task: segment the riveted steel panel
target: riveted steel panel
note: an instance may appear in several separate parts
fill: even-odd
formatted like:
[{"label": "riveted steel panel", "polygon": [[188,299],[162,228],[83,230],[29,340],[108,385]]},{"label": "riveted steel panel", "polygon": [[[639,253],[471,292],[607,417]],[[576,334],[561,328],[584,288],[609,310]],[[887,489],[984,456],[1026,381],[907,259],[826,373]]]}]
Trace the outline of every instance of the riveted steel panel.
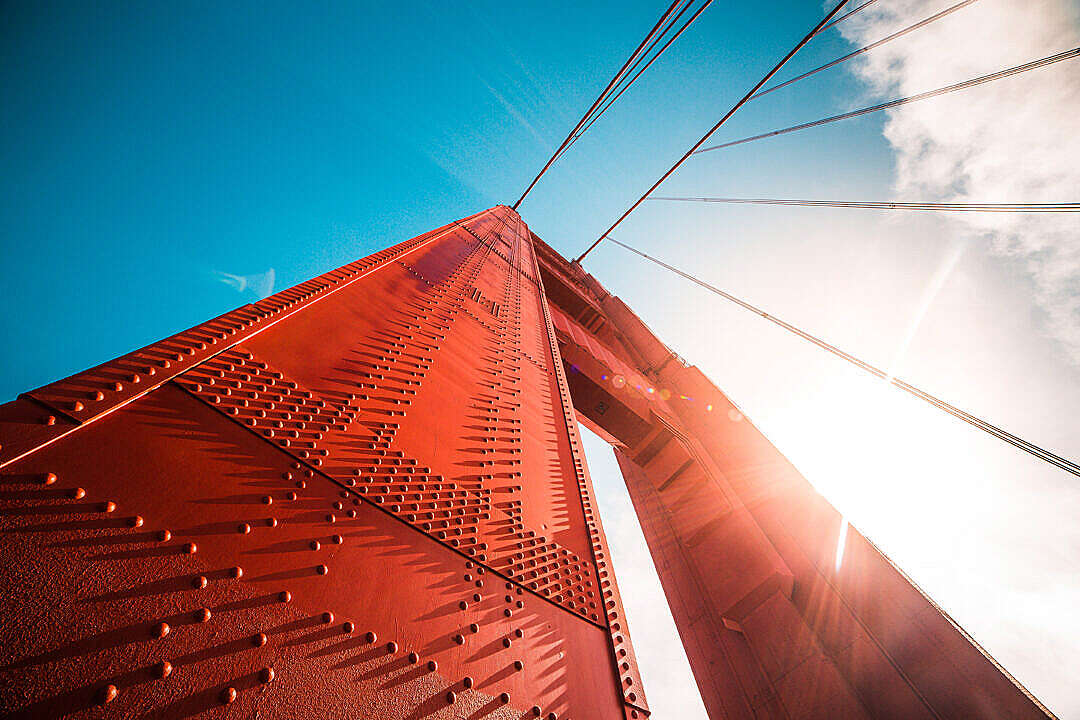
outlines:
[{"label": "riveted steel panel", "polygon": [[[498,207],[429,232],[128,356],[34,392],[0,411],[0,462],[6,461],[0,507],[1,542],[7,612],[0,626],[0,709],[18,718],[57,715],[182,717],[205,715],[408,717],[644,717],[647,713],[607,556],[527,227],[512,210]],[[105,398],[95,388],[103,383],[119,382]],[[117,372],[140,374],[125,386]],[[95,404],[72,404],[92,391]]]},{"label": "riveted steel panel", "polygon": [[[172,384],[5,469],[1,515],[5,604],[0,641],[0,709],[14,717],[85,716],[133,717],[247,716],[282,717],[523,717],[535,706],[564,718],[622,717],[621,703],[611,683],[606,633],[510,584],[307,467]],[[47,473],[58,477],[49,487],[23,480]]]}]

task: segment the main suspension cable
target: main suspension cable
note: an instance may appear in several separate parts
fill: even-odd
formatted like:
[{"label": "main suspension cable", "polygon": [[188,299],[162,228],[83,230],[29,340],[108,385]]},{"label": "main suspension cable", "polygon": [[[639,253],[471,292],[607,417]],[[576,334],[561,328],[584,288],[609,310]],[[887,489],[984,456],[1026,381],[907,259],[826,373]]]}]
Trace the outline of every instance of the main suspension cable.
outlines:
[{"label": "main suspension cable", "polygon": [[634,61],[674,10],[681,0],[674,0],[671,4],[627,59],[586,112],[568,134],[564,140],[512,207],[515,211],[521,203],[554,162],[560,153],[572,139],[574,135],[587,121],[595,110],[604,100],[612,89],[623,76]]},{"label": "main suspension cable", "polygon": [[693,154],[703,153],[819,126],[867,114],[890,109],[921,100],[927,99],[1008,77],[1080,56],[1080,46],[1066,51],[1018,66],[933,90],[813,121],[695,150]]},{"label": "main suspension cable", "polygon": [[602,234],[574,261],[580,263],[610,233],[693,154],[740,108],[763,86],[816,34],[834,17],[848,0],[841,1],[808,33],[716,123],[667,171]]},{"label": "main suspension cable", "polygon": [[772,205],[814,207],[860,208],[864,209],[965,212],[1006,212],[1029,213],[1058,212],[1080,212],[1080,203],[956,203],[922,202],[858,201],[756,198],[698,197],[684,197],[650,196],[648,200],[712,203]]},{"label": "main suspension cable", "polygon": [[981,430],[1073,475],[1080,477],[1080,465],[1019,437],[950,404],[866,362],[811,334],[764,311],[759,308],[688,273],[664,262],[608,235],[609,240],[649,261],[674,273],[717,295],[742,307],[902,390]]},{"label": "main suspension cable", "polygon": [[952,13],[977,1],[978,0],[965,0],[947,8],[936,14],[834,60],[788,80],[763,89],[750,98],[755,99],[800,81],[820,72],[838,65],[930,24]]},{"label": "main suspension cable", "polygon": [[[673,43],[703,12],[714,0],[707,0],[650,59],[647,63],[636,72],[627,83],[612,96],[600,110],[596,112],[585,126],[578,131],[568,145],[561,151],[560,156],[569,150],[579,137],[589,130],[592,126],[621,96]],[[689,7],[689,4],[672,20],[672,27]]]}]

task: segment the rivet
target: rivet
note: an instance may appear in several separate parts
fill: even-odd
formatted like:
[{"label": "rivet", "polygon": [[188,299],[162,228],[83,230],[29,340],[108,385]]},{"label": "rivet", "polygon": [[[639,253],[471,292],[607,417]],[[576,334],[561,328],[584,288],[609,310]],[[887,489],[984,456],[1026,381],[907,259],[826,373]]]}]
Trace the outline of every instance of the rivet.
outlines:
[{"label": "rivet", "polygon": [[44,420],[44,424],[52,426],[56,424],[56,417],[52,415],[48,415]]},{"label": "rivet", "polygon": [[249,534],[251,531],[251,527],[249,523],[243,523],[238,526],[238,532],[241,534]]},{"label": "rivet", "polygon": [[350,634],[354,631],[355,627],[354,623],[350,621],[346,621],[342,626],[343,633]]},{"label": "rivet", "polygon": [[278,597],[280,602],[287,603],[291,602],[292,596],[290,591],[285,590],[280,592]]},{"label": "rivet", "polygon": [[169,541],[171,538],[171,531],[167,530],[168,529],[163,529],[158,532],[157,536],[158,540],[162,542]]},{"label": "rivet", "polygon": [[333,622],[334,617],[333,612],[327,611],[322,614],[321,619],[323,623],[328,624]]},{"label": "rivet", "polygon": [[329,570],[328,566],[324,565],[317,565],[316,572],[321,575],[325,575],[328,574]]},{"label": "rivet", "polygon": [[415,652],[410,652],[407,657],[408,661],[412,664],[418,663],[419,659],[419,655]]},{"label": "rivet", "polygon": [[183,552],[186,554],[195,554],[197,551],[197,544],[193,542],[188,542],[183,547]]},{"label": "rivet", "polygon": [[194,612],[194,616],[197,622],[203,623],[208,622],[211,618],[211,611],[207,608],[202,608]]},{"label": "rivet", "polygon": [[229,687],[221,692],[220,699],[223,704],[231,704],[236,700],[237,694],[236,688]]},{"label": "rivet", "polygon": [[156,675],[160,678],[164,678],[170,675],[173,669],[172,664],[168,661],[161,661],[156,665],[155,670]]},{"label": "rivet", "polygon": [[269,527],[277,527],[278,523],[278,520],[273,517],[269,517],[271,518],[267,518],[266,522]]},{"label": "rivet", "polygon": [[79,487],[69,491],[69,496],[74,499],[80,499],[86,496],[86,492],[83,488]]},{"label": "rivet", "polygon": [[264,504],[269,505],[273,503],[273,497],[268,495],[261,498],[261,502]]},{"label": "rivet", "polygon": [[80,411],[84,409],[84,404],[80,401],[75,401],[70,405],[74,411]]},{"label": "rivet", "polygon": [[471,633],[475,634],[479,632],[479,625],[476,623],[472,623],[469,625],[469,629]]},{"label": "rivet", "polygon": [[446,700],[448,704],[453,704],[456,700],[456,694],[453,690],[446,692]]},{"label": "rivet", "polygon": [[538,706],[533,705],[530,711],[534,717],[540,717],[542,713],[542,709]]},{"label": "rivet", "polygon": [[99,690],[98,700],[99,704],[106,704],[115,700],[118,695],[118,690],[115,685],[110,684]]},{"label": "rivet", "polygon": [[140,516],[137,515],[131,518],[130,518],[128,522],[131,527],[135,528],[142,527],[144,523],[144,519]]},{"label": "rivet", "polygon": [[268,642],[268,638],[266,634],[262,633],[258,633],[252,637],[252,641],[253,645],[258,646],[264,646]]},{"label": "rivet", "polygon": [[275,675],[273,668],[267,667],[260,670],[259,674],[259,678],[260,682],[264,683],[269,683],[274,679]]},{"label": "rivet", "polygon": [[162,638],[169,634],[171,630],[169,624],[165,622],[161,622],[155,627],[154,632],[154,636],[158,638]]},{"label": "rivet", "polygon": [[474,682],[473,678],[469,676],[465,676],[462,680],[462,684],[464,688],[468,689],[473,688]]},{"label": "rivet", "polygon": [[55,473],[49,472],[43,476],[42,481],[43,485],[51,485],[55,483],[58,478]]},{"label": "rivet", "polygon": [[429,660],[427,664],[428,671],[433,672],[437,671],[438,667],[437,661],[433,660]]},{"label": "rivet", "polygon": [[199,589],[205,588],[208,583],[207,577],[201,575],[196,577],[192,579],[192,584],[194,588]]},{"label": "rivet", "polygon": [[343,544],[344,540],[343,536],[339,535],[336,535],[332,536],[332,541],[336,544]]},{"label": "rivet", "polygon": [[314,551],[318,551],[321,547],[320,541],[316,540],[312,540],[309,544],[310,549]]},{"label": "rivet", "polygon": [[386,645],[387,653],[396,653],[398,650],[398,645],[395,641],[391,641]]},{"label": "rivet", "polygon": [[377,640],[377,636],[375,632],[370,631],[365,634],[365,641],[369,643],[375,643]]},{"label": "rivet", "polygon": [[242,567],[238,566],[233,566],[229,571],[230,577],[237,579],[243,577],[243,571]]},{"label": "rivet", "polygon": [[106,513],[110,513],[114,512],[117,508],[116,503],[111,501],[107,501],[101,504],[102,512]]},{"label": "rivet", "polygon": [[499,695],[499,699],[502,704],[508,704],[511,700],[509,693],[504,692]]}]

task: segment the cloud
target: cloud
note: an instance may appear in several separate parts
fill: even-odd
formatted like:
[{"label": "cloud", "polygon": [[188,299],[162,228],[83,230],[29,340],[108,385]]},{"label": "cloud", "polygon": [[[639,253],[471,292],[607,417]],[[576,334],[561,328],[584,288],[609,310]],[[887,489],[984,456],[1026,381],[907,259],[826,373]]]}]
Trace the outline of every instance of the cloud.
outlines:
[{"label": "cloud", "polygon": [[250,291],[261,300],[274,292],[275,278],[275,270],[271,268],[264,273],[249,275],[237,275],[220,271],[213,272],[216,279],[240,292]]},{"label": "cloud", "polygon": [[[1080,134],[1076,131],[1080,109],[1080,60],[1068,61],[888,112],[884,133],[896,153],[895,192],[900,199],[965,202],[1076,202],[1080,197]],[[1080,45],[1077,3],[1067,0],[981,0],[939,21],[864,55],[852,68],[874,94],[895,97],[910,95],[1035,60]],[[960,235],[980,242],[992,253],[1021,269],[1029,277],[1045,333],[1060,344],[1069,360],[1080,367],[1080,236],[1075,214],[972,214],[951,215],[948,221]],[[895,0],[871,6],[840,26],[845,37],[860,47],[951,5],[953,0]]]}]

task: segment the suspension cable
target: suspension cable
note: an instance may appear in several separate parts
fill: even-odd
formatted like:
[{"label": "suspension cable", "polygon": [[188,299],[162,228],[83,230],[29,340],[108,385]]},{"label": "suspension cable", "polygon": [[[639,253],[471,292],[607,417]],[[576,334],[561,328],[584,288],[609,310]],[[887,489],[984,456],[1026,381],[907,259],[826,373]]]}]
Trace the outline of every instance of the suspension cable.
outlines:
[{"label": "suspension cable", "polygon": [[750,99],[755,99],[805,79],[822,71],[833,67],[863,54],[925,26],[977,1],[978,0],[965,0],[947,8],[936,14],[845,55],[830,62],[808,71],[789,80],[773,85],[758,92]]},{"label": "suspension cable", "polygon": [[817,120],[769,132],[695,150],[693,154],[698,154],[819,126],[830,123],[897,107],[921,100],[927,99],[1008,77],[1065,60],[1073,59],[1080,55],[1080,46],[1066,51],[1018,66],[933,90]]},{"label": "suspension cable", "polygon": [[648,43],[671,14],[681,0],[674,0],[627,59],[568,135],[512,207],[515,211],[521,203],[554,162],[559,154],[571,140],[576,132],[582,127],[596,109],[600,105]]},{"label": "suspension cable", "polygon": [[813,207],[831,207],[888,210],[940,211],[963,212],[1008,212],[1031,213],[1056,212],[1080,212],[1080,203],[966,203],[859,201],[784,199],[759,198],[690,197],[649,196],[648,200],[713,203],[774,205]]},{"label": "suspension cable", "polygon": [[876,0],[867,0],[867,1],[856,7],[843,15],[820,28],[815,34],[819,34],[854,15],[869,6],[878,1]]},{"label": "suspension cable", "polygon": [[772,315],[690,274],[664,262],[612,237],[608,237],[612,242],[694,283],[699,286],[756,314],[788,331],[904,391],[983,431],[1073,475],[1080,477],[1080,465],[1008,432],[950,404],[850,354],[803,330]]},{"label": "suspension cable", "polygon": [[671,14],[680,0],[673,0],[658,20],[656,25],[653,25],[643,40],[637,46],[608,83],[604,90],[600,93],[581,117],[577,125],[573,126],[563,142],[552,154],[550,159],[544,165],[533,179],[512,208],[516,210],[518,205],[521,205],[526,196],[536,185],[552,165],[559,152],[563,150],[573,136],[589,119],[592,114],[620,79],[652,37]]},{"label": "suspension cable", "polygon": [[[585,133],[621,96],[671,45],[704,11],[714,0],[707,0],[649,60],[617,93],[612,96],[600,110],[596,112],[586,125],[580,130],[576,134],[567,146],[561,151],[560,156],[569,150],[579,137]],[[672,27],[689,7],[689,4],[672,20]]]},{"label": "suspension cable", "polygon": [[604,232],[574,261],[580,263],[611,232],[649,196],[693,154],[740,108],[763,86],[816,34],[834,17],[848,0],[841,1],[808,33],[716,123],[667,171]]}]

